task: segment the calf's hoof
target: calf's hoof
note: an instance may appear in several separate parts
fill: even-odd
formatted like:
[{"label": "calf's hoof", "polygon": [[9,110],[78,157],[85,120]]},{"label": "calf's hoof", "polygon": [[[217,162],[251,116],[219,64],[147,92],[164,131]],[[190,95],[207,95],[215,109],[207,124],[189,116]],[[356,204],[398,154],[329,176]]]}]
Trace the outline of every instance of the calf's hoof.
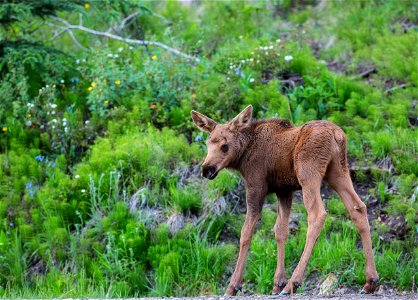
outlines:
[{"label": "calf's hoof", "polygon": [[367,282],[366,283],[360,292],[360,294],[369,294],[374,293],[378,286],[378,278],[374,278],[367,280]]},{"label": "calf's hoof", "polygon": [[275,295],[277,295],[282,292],[284,288],[287,284],[287,281],[279,281],[276,286],[274,286],[272,294]]},{"label": "calf's hoof", "polygon": [[233,286],[229,285],[224,295],[225,296],[234,296],[236,295],[238,291],[242,291],[242,287],[237,285],[235,286]]},{"label": "calf's hoof", "polygon": [[300,285],[300,283],[296,281],[295,282],[291,282],[287,283],[287,284],[284,288],[279,295],[280,296],[285,296],[296,293],[297,290]]}]

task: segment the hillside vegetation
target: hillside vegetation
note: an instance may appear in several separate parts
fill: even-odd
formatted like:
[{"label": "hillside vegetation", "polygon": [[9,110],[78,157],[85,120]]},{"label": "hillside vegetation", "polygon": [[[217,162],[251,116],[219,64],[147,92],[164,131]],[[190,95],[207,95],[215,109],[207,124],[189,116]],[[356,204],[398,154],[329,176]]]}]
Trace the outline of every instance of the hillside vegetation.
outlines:
[{"label": "hillside vegetation", "polygon": [[[227,122],[246,106],[252,103],[255,118],[280,117],[299,125],[309,120],[326,119],[340,125],[347,134],[350,165],[356,188],[368,208],[377,269],[382,285],[401,291],[416,289],[418,257],[417,186],[418,15],[416,0],[324,1],[307,0],[154,2],[121,0],[86,1],[19,1],[5,0],[0,8],[0,297],[97,297],[182,296],[223,294],[233,269],[238,251],[240,231],[245,215],[245,195],[239,174],[226,170],[211,182],[200,177],[199,165],[204,157],[206,135],[192,125],[190,110],[197,110],[220,122]],[[365,262],[359,236],[339,197],[324,186],[323,197],[328,216],[311,258],[301,291],[315,287],[332,272],[338,276],[338,286],[359,288],[365,281]],[[276,215],[276,198],[268,197],[253,241],[244,276],[244,290],[256,293],[271,293],[276,263],[276,244],[273,231]],[[307,227],[306,212],[299,196],[294,200],[291,231],[286,248],[286,271],[291,274],[303,250]],[[154,41],[169,46],[136,44],[132,40]]]}]

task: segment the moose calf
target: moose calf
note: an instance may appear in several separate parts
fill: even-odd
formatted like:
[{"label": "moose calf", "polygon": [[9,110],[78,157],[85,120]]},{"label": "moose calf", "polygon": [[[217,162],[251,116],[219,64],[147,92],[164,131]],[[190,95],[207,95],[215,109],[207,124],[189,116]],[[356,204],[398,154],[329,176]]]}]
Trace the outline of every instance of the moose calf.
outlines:
[{"label": "moose calf", "polygon": [[[234,296],[241,288],[244,265],[254,230],[267,194],[274,193],[278,196],[278,215],[274,228],[278,253],[277,266],[274,278],[273,294],[287,295],[296,291],[302,280],[310,257],[327,215],[322,202],[320,192],[321,183],[324,178],[340,196],[354,223],[361,236],[366,260],[366,283],[362,289],[362,293],[373,293],[378,284],[378,276],[375,266],[366,207],[354,190],[347,163],[346,137],[342,129],[332,123],[325,121],[310,121],[299,127],[295,127],[285,120],[275,119],[256,121],[252,120],[252,106],[250,105],[227,124],[218,124],[211,119],[195,111],[190,112],[194,123],[202,130],[211,133],[207,142],[207,156],[202,166],[202,175],[212,181],[223,168],[231,168],[239,171],[244,179],[246,187],[246,195],[247,213],[241,233],[239,254],[234,273],[225,294]],[[304,204],[306,208],[308,219],[308,228],[305,246],[300,260],[289,281],[287,282],[284,261],[285,242],[288,236],[288,222],[294,190],[302,190]]]}]

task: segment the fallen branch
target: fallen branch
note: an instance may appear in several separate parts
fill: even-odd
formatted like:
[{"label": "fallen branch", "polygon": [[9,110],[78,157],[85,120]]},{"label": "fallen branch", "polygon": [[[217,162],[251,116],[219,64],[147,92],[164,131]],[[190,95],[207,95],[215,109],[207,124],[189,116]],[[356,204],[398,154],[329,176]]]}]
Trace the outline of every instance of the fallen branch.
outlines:
[{"label": "fallen branch", "polygon": [[389,93],[398,89],[401,89],[406,87],[408,85],[405,83],[398,86],[395,86],[391,88],[384,91],[385,94]]},{"label": "fallen branch", "polygon": [[377,71],[375,67],[374,66],[369,69],[357,75],[358,78],[365,78],[369,76],[370,74],[375,73],[377,72],[375,71]]},{"label": "fallen branch", "polygon": [[391,173],[391,171],[390,169],[375,167],[373,166],[369,167],[351,166],[349,169],[351,173],[362,172],[366,172],[364,173],[371,174],[372,172],[385,173]]},{"label": "fallen branch", "polygon": [[99,36],[105,37],[121,41],[129,44],[148,45],[157,46],[182,57],[199,62],[199,58],[184,53],[176,49],[159,42],[141,40],[126,38],[113,34],[109,32],[104,32],[95,30],[85,27],[82,25],[73,25],[61,18],[53,16],[51,16],[52,19],[63,24],[64,26],[59,25],[47,22],[48,25],[58,28],[62,30],[61,34],[64,32],[68,31],[70,35],[73,40],[79,47],[83,47],[78,41],[73,34],[72,30],[80,30],[94,35]]}]

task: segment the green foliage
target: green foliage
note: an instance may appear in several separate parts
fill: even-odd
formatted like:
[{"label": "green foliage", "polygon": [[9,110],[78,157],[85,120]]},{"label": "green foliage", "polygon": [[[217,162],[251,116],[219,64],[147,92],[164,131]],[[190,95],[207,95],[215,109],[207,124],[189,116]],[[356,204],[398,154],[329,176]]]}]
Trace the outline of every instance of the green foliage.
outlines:
[{"label": "green foliage", "polygon": [[379,75],[386,78],[402,80],[417,86],[418,82],[418,73],[417,73],[415,56],[416,52],[416,44],[418,37],[418,33],[414,31],[410,31],[403,35],[395,36],[383,36],[377,41],[376,45],[372,50],[372,62],[376,65]]}]

